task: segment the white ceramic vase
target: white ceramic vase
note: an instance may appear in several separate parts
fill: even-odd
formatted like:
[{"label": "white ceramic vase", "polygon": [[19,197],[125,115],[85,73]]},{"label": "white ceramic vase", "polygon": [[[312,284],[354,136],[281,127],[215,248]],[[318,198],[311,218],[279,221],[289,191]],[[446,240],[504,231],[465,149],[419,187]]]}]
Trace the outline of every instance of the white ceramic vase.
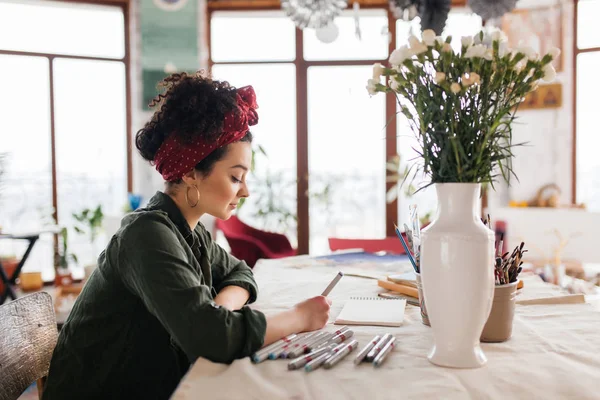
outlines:
[{"label": "white ceramic vase", "polygon": [[428,357],[433,364],[446,367],[465,368],[475,368],[483,366],[487,360],[480,346],[480,337],[491,309],[494,286],[493,270],[495,237],[493,232],[482,223],[480,217],[480,184],[460,183],[435,184],[438,200],[438,210],[436,220],[423,230],[421,240],[421,275],[425,301],[434,337],[434,345]]}]

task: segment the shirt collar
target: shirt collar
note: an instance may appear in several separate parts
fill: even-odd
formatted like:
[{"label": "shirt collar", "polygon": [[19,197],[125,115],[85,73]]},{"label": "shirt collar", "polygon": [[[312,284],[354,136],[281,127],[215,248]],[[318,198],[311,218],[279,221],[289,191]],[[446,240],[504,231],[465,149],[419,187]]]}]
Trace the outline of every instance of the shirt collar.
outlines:
[{"label": "shirt collar", "polygon": [[159,191],[150,199],[146,209],[160,210],[166,212],[169,218],[176,226],[188,244],[192,247],[199,245],[199,241],[195,234],[194,235],[188,223],[184,217],[181,211],[173,199],[168,195]]}]

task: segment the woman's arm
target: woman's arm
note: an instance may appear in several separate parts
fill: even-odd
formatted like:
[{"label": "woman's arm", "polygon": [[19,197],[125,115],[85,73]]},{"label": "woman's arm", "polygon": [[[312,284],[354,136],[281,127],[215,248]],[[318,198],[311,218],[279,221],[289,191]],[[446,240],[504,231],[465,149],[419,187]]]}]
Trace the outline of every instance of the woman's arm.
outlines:
[{"label": "woman's arm", "polygon": [[239,286],[226,286],[220,291],[214,299],[214,301],[216,304],[224,307],[231,311],[239,310],[244,306],[250,297],[250,293],[245,289]]}]

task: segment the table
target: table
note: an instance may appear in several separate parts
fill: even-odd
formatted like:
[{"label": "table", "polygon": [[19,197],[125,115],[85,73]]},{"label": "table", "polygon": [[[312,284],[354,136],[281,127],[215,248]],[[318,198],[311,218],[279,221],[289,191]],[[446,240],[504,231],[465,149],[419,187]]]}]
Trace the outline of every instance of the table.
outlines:
[{"label": "table", "polygon": [[[418,307],[407,305],[403,327],[395,328],[354,326],[355,335],[361,346],[375,335],[390,332],[397,336],[397,347],[380,369],[376,370],[369,363],[356,367],[348,357],[331,370],[320,369],[313,372],[287,371],[287,360],[267,361],[254,366],[248,358],[236,361],[229,366],[198,359],[183,379],[171,399],[182,400],[202,398],[208,394],[211,399],[388,399],[392,398],[419,399],[600,399],[600,313],[589,304],[517,305],[512,338],[503,344],[481,344],[489,363],[481,369],[462,370],[437,367],[428,362],[427,355],[433,341],[432,329],[422,324]],[[363,270],[369,273],[404,272],[409,265],[364,265],[345,268],[311,262],[308,258],[260,261],[255,268],[255,275],[260,288],[259,300],[254,307],[268,314],[286,309],[304,298],[321,292],[338,270]],[[332,301],[331,322],[339,314],[345,300],[352,296],[375,296],[380,290],[373,280],[345,276],[331,293]],[[525,287],[519,295],[527,298],[556,296],[559,303],[562,293],[534,276],[524,277]]]},{"label": "table", "polygon": [[51,227],[41,231],[29,233],[16,234],[0,233],[0,239],[22,240],[26,240],[29,242],[27,248],[15,270],[11,276],[8,276],[0,259],[0,278],[4,285],[4,292],[0,294],[0,304],[4,303],[8,297],[15,299],[17,298],[16,292],[12,286],[16,286],[16,281],[21,271],[35,244],[42,233],[58,233],[61,229],[57,227]]}]

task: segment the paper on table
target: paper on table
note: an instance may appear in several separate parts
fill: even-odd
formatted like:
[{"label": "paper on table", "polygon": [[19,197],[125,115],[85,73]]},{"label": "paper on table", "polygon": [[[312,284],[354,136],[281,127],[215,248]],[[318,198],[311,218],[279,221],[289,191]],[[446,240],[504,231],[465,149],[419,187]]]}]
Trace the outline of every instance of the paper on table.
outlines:
[{"label": "paper on table", "polygon": [[396,327],[401,326],[403,321],[406,303],[404,299],[400,300],[376,298],[352,298],[344,304],[344,307],[335,321],[336,325],[394,326]]},{"label": "paper on table", "polygon": [[578,304],[585,303],[585,298],[583,294],[568,294],[570,295],[556,296],[544,297],[528,299],[518,300],[517,299],[516,304],[523,305],[529,305],[568,304]]}]

